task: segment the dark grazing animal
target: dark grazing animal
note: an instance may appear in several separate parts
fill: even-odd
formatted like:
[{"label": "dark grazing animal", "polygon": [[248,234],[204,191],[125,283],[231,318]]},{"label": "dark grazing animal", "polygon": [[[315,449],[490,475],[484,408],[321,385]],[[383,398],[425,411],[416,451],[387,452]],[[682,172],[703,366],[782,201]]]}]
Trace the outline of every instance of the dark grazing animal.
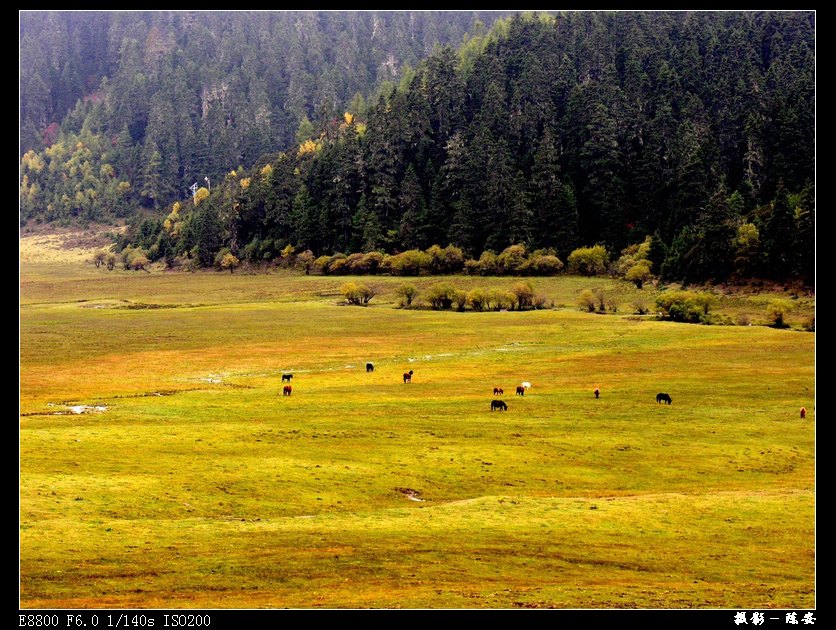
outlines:
[{"label": "dark grazing animal", "polygon": [[493,391],[494,395],[500,395],[504,393],[502,388],[497,388],[495,387]]},{"label": "dark grazing animal", "polygon": [[286,385],[283,389],[283,396],[290,396],[292,392],[292,388],[290,385]]},{"label": "dark grazing animal", "polygon": [[412,369],[408,372],[403,374],[403,379],[404,383],[411,383],[411,380],[413,373]]},{"label": "dark grazing animal", "polygon": [[657,404],[658,403],[664,402],[669,405],[672,404],[672,400],[669,394],[665,393],[658,393],[656,397]]},{"label": "dark grazing animal", "polygon": [[524,396],[525,392],[525,387],[521,385],[516,387],[516,395]]},{"label": "dark grazing animal", "polygon": [[281,381],[282,382],[289,382],[293,379],[293,374],[282,374]]},{"label": "dark grazing animal", "polygon": [[491,411],[497,410],[500,411],[507,411],[507,405],[504,401],[500,400],[491,400]]},{"label": "dark grazing animal", "polygon": [[800,417],[801,419],[805,419],[806,417],[807,411],[805,407],[801,407],[800,412]]},{"label": "dark grazing animal", "polygon": [[596,399],[599,398],[600,394],[600,392],[599,388],[596,387],[594,390],[594,395]]},{"label": "dark grazing animal", "polygon": [[372,363],[370,362],[366,364],[366,371],[367,373],[372,372],[374,371],[374,367]]}]

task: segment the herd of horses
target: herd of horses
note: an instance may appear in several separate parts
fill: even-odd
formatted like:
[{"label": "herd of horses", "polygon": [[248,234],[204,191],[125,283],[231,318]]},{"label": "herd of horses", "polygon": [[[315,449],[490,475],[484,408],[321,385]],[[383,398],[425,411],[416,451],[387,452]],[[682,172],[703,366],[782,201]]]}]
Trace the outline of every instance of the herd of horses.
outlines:
[{"label": "herd of horses", "polygon": [[[290,396],[292,393],[292,387],[289,383],[293,380],[293,373],[282,373],[280,382],[289,384],[284,386],[282,392],[283,396]],[[491,400],[490,411],[508,411],[508,405],[503,401],[498,399]],[[661,403],[672,404],[672,397],[667,393],[658,393],[656,397],[656,402]],[[531,387],[531,383],[525,382],[523,384],[516,386],[515,395],[524,396],[527,389]],[[403,373],[403,383],[407,384],[412,382],[413,370]],[[504,394],[503,388],[499,387],[493,387],[493,395],[500,395]],[[369,361],[366,365],[366,373],[374,372],[374,364]],[[600,389],[596,386],[593,391],[593,395],[597,400],[600,396]],[[801,413],[803,419],[806,415],[806,410],[802,406]]]}]

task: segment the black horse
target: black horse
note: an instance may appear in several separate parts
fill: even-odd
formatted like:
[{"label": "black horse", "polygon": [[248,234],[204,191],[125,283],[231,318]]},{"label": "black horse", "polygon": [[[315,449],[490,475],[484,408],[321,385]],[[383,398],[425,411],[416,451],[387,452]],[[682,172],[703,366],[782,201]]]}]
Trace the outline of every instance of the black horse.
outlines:
[{"label": "black horse", "polygon": [[366,371],[367,373],[372,372],[374,371],[374,367],[372,363],[370,362],[366,364]]},{"label": "black horse", "polygon": [[656,399],[657,403],[661,403],[664,402],[669,405],[672,404],[672,400],[669,394],[665,393],[658,393],[656,397]]},{"label": "black horse", "polygon": [[412,369],[410,371],[403,374],[403,382],[406,383],[411,383],[411,380],[413,373]]},{"label": "black horse", "polygon": [[491,400],[491,411],[497,410],[502,411],[507,411],[507,405],[504,401],[500,400]]},{"label": "black horse", "polygon": [[281,381],[282,382],[289,382],[293,379],[293,374],[282,374]]}]

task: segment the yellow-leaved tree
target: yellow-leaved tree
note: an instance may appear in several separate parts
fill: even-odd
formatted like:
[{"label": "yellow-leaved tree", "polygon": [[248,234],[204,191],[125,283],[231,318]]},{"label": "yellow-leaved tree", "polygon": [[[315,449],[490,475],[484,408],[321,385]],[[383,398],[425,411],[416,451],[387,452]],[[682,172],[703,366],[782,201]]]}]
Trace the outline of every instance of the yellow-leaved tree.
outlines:
[{"label": "yellow-leaved tree", "polygon": [[195,205],[199,205],[199,203],[209,197],[210,193],[208,189],[204,187],[200,187],[197,191],[194,196],[194,201]]}]

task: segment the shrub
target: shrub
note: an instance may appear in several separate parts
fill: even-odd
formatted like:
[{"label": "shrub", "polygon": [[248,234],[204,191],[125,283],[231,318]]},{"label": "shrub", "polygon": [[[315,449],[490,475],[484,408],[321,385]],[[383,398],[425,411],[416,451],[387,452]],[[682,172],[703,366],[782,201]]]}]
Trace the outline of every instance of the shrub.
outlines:
[{"label": "shrub", "polygon": [[643,315],[648,313],[649,310],[647,304],[646,299],[639,297],[634,299],[631,305],[634,310],[635,314]]},{"label": "shrub", "polygon": [[793,304],[787,300],[778,298],[770,301],[767,307],[767,316],[770,326],[776,328],[784,328],[788,327],[785,321],[786,316],[793,308]]},{"label": "shrub", "polygon": [[656,303],[662,314],[662,318],[667,320],[690,323],[711,323],[709,312],[716,300],[710,293],[697,293],[689,291],[668,291],[663,293],[656,298]]},{"label": "shrub", "polygon": [[480,271],[480,264],[478,260],[473,259],[469,259],[464,262],[464,270],[466,274],[471,275],[479,275]]},{"label": "shrub", "polygon": [[144,270],[146,266],[150,264],[150,262],[144,250],[138,247],[132,247],[130,246],[123,249],[120,257],[125,270]]},{"label": "shrub", "polygon": [[511,275],[520,273],[526,262],[526,250],[524,245],[511,245],[503,250],[496,258],[496,272],[500,274]]},{"label": "shrub", "polygon": [[338,252],[330,257],[327,266],[327,273],[330,275],[344,275],[350,272],[348,265],[348,258],[345,254]]},{"label": "shrub", "polygon": [[319,273],[324,274],[328,274],[328,267],[331,257],[326,255],[324,255],[317,258],[313,261],[311,269]]},{"label": "shrub", "polygon": [[455,295],[455,289],[447,283],[436,283],[428,288],[424,293],[424,297],[429,303],[433,310],[446,310],[451,308]]},{"label": "shrub", "polygon": [[455,289],[452,298],[453,302],[456,306],[456,310],[460,312],[464,311],[466,306],[467,302],[468,295],[466,291],[459,289]]},{"label": "shrub", "polygon": [[221,269],[229,269],[230,273],[234,272],[234,268],[238,267],[240,263],[239,259],[235,255],[228,251],[223,257],[220,263]]},{"label": "shrub", "polygon": [[491,250],[486,250],[481,255],[478,261],[477,269],[477,273],[482,276],[495,275],[497,274],[497,257]]},{"label": "shrub", "polygon": [[571,271],[589,276],[600,274],[606,271],[609,260],[609,254],[603,245],[596,245],[592,247],[579,248],[571,252],[568,258],[569,267]]},{"label": "shrub", "polygon": [[400,299],[401,306],[410,306],[418,293],[417,288],[411,284],[402,284],[396,290],[396,294]]},{"label": "shrub", "polygon": [[344,296],[349,304],[358,305],[367,305],[368,303],[377,293],[373,288],[371,288],[364,284],[359,284],[352,282],[344,284],[341,288],[341,292]]},{"label": "shrub", "polygon": [[415,249],[406,251],[388,258],[388,267],[391,274],[398,276],[417,276],[423,271],[429,271],[431,264],[431,259],[429,255],[419,250]]},{"label": "shrub", "polygon": [[314,265],[315,259],[313,252],[310,250],[306,250],[296,256],[296,267],[304,269],[306,275],[310,275],[309,274]]},{"label": "shrub", "polygon": [[533,299],[533,307],[538,310],[545,308],[547,300],[546,296],[541,294],[537,294]]},{"label": "shrub", "polygon": [[440,274],[445,271],[446,265],[443,248],[438,245],[433,245],[427,249],[425,253],[429,258],[429,269],[432,274]]},{"label": "shrub", "polygon": [[647,281],[651,278],[650,263],[646,260],[642,260],[637,262],[631,267],[627,271],[624,276],[626,280],[633,281],[639,290],[643,287],[643,283]]},{"label": "shrub", "polygon": [[107,257],[108,252],[103,249],[98,249],[94,254],[92,259],[94,264],[96,268],[99,268],[105,261]]},{"label": "shrub", "polygon": [[374,251],[365,254],[362,259],[361,266],[365,273],[376,274],[380,271],[385,256],[380,252]]},{"label": "shrub", "polygon": [[584,289],[580,294],[578,298],[578,303],[582,310],[585,310],[591,313],[595,313],[596,301],[595,296],[590,289]]},{"label": "shrub", "polygon": [[740,313],[736,320],[736,324],[740,326],[747,326],[751,325],[751,320],[749,315],[745,313]]},{"label": "shrub", "polygon": [[622,250],[619,258],[613,265],[612,271],[618,275],[625,276],[629,270],[639,262],[646,262],[649,270],[652,264],[649,258],[652,240],[652,236],[647,236],[643,242],[630,245]]},{"label": "shrub", "polygon": [[515,298],[512,294],[506,291],[495,289],[491,289],[486,292],[486,301],[487,307],[491,310],[498,311],[511,308],[513,306]]},{"label": "shrub", "polygon": [[445,271],[448,273],[458,273],[463,269],[465,262],[465,258],[463,252],[460,248],[456,247],[451,244],[446,247],[443,251],[445,264]]},{"label": "shrub", "polygon": [[485,289],[479,288],[473,288],[467,295],[467,300],[469,304],[474,311],[481,312],[487,308],[487,297]]},{"label": "shrub", "polygon": [[140,251],[132,257],[130,262],[130,266],[132,270],[145,270],[150,263],[149,259]]},{"label": "shrub", "polygon": [[597,311],[601,313],[605,313],[607,308],[606,297],[603,291],[599,288],[594,290],[595,300],[597,304]]},{"label": "shrub", "polygon": [[530,282],[521,282],[514,285],[511,290],[515,302],[518,310],[526,309],[531,307],[534,296],[534,289]]},{"label": "shrub", "polygon": [[342,273],[347,274],[349,273],[354,274],[362,274],[366,272],[364,262],[365,254],[359,253],[355,253],[350,255],[346,258],[342,267]]},{"label": "shrub", "polygon": [[222,269],[222,263],[224,256],[231,253],[231,251],[227,246],[218,251],[214,258],[214,265],[216,269]]},{"label": "shrub", "polygon": [[532,254],[523,266],[521,272],[527,275],[547,276],[556,275],[564,268],[564,264],[557,256],[551,255]]},{"label": "shrub", "polygon": [[290,266],[293,262],[295,250],[295,246],[288,244],[280,250],[280,256],[283,262],[286,266]]}]

